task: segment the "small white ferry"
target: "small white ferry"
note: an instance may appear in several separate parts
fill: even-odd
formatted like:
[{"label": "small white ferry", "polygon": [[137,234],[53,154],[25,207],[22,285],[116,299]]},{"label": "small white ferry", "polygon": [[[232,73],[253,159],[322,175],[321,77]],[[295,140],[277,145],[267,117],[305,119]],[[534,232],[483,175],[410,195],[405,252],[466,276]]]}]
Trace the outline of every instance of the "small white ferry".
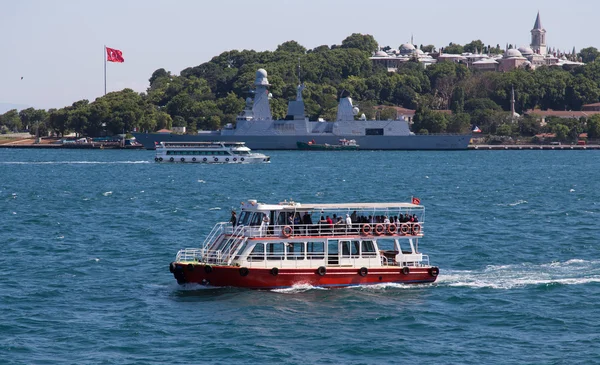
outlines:
[{"label": "small white ferry", "polygon": [[428,256],[419,251],[419,241],[423,236],[424,208],[416,197],[409,203],[354,203],[332,204],[303,204],[292,202],[284,202],[277,204],[265,204],[252,200],[242,203],[239,218],[234,214],[229,222],[217,223],[199,248],[187,248],[179,251],[174,262],[170,263],[170,270],[179,284],[193,283],[207,286],[220,287],[226,286],[260,289],[285,288],[300,284],[306,284],[318,287],[337,287],[386,283],[430,283],[436,281],[440,268],[430,265]]},{"label": "small white ferry", "polygon": [[244,142],[161,142],[156,145],[156,149],[155,162],[162,162],[199,163],[218,163],[222,164],[233,163],[270,163],[270,157],[260,153],[254,153],[246,146]]}]

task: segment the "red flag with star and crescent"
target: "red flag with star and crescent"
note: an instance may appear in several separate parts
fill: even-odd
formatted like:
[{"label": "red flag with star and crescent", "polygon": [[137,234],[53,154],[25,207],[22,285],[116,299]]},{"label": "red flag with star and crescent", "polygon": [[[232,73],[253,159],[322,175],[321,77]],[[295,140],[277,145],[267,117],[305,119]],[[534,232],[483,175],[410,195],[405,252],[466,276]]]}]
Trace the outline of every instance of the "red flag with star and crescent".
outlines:
[{"label": "red flag with star and crescent", "polygon": [[115,49],[107,47],[106,46],[107,57],[107,61],[112,62],[124,63],[124,59],[122,55],[122,51]]}]

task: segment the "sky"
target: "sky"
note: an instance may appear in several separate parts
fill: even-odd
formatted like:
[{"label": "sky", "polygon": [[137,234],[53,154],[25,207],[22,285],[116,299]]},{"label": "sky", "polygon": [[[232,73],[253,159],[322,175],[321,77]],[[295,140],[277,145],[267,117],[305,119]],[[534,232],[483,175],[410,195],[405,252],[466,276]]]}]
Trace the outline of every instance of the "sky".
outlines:
[{"label": "sky", "polygon": [[322,45],[341,44],[342,40],[353,33],[371,34],[383,46],[397,47],[413,38],[415,44],[433,44],[438,48],[453,43],[464,44],[479,38],[486,44],[504,46],[508,43],[520,46],[530,44],[530,33],[538,11],[547,34],[547,46],[570,51],[592,46],[600,49],[596,24],[600,1],[584,0],[500,0],[426,0],[422,1],[380,0],[244,0],[99,0],[0,0],[0,107],[62,108],[82,99],[93,101],[104,94],[104,46],[122,50],[125,63],[107,63],[107,92],[130,88],[139,92],[145,91],[151,74],[160,67],[178,75],[182,69],[199,65],[224,52],[235,49],[274,50],[283,42],[294,40],[309,49]]}]

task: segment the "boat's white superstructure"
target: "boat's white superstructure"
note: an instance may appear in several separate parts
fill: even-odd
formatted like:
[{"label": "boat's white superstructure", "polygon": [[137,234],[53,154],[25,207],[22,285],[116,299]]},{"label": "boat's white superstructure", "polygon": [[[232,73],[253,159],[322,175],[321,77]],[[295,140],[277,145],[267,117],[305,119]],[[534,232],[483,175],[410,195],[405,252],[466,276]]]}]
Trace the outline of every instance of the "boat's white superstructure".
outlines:
[{"label": "boat's white superstructure", "polygon": [[204,163],[270,163],[270,157],[261,153],[254,153],[246,146],[244,142],[163,142],[156,144],[156,149],[155,162]]}]

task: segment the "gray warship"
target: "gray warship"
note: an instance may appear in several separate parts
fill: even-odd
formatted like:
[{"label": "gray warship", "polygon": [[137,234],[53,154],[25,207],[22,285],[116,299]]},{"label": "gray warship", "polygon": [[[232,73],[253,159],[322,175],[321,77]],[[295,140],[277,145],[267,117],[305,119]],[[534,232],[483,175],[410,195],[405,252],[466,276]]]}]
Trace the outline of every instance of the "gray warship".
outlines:
[{"label": "gray warship", "polygon": [[201,131],[197,134],[149,133],[133,132],[134,137],[148,149],[154,149],[156,144],[162,142],[211,141],[234,142],[245,142],[248,147],[254,150],[298,150],[298,142],[309,142],[320,144],[337,144],[340,139],[354,139],[362,150],[466,150],[472,134],[416,134],[410,131],[409,124],[406,119],[390,120],[366,120],[363,115],[357,119],[359,111],[353,104],[349,96],[340,98],[335,121],[310,121],[306,115],[302,95],[303,85],[298,85],[296,99],[289,101],[287,115],[284,120],[273,120],[270,109],[267,72],[260,68],[256,73],[254,98],[247,98],[245,108],[236,119],[235,125],[229,124],[217,131]]}]

